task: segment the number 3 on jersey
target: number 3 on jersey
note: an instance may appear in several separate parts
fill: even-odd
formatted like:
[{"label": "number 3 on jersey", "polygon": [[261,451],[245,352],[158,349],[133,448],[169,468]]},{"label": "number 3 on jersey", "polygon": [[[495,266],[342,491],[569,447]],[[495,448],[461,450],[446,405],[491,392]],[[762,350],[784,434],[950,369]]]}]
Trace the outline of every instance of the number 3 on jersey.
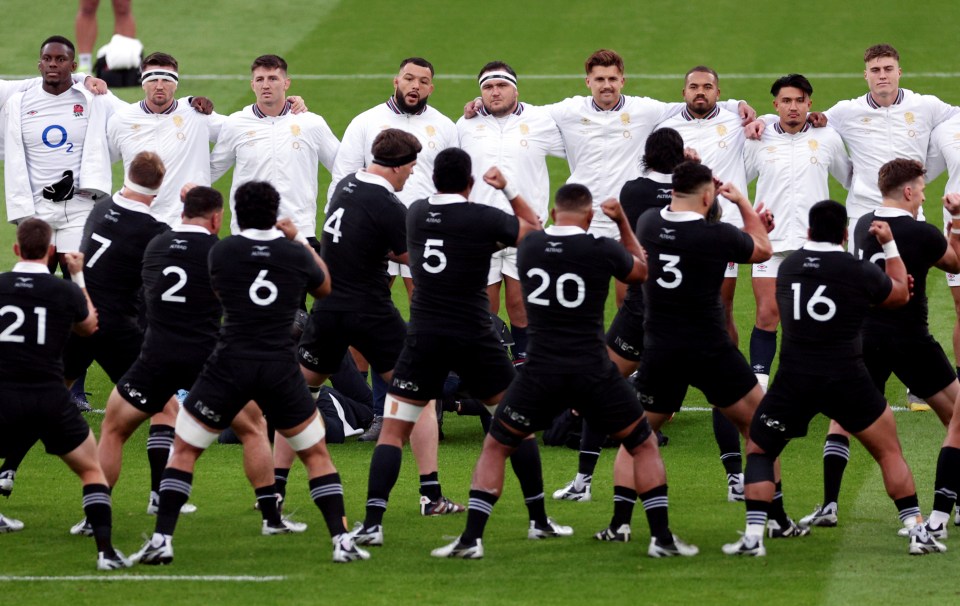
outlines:
[{"label": "number 3 on jersey", "polygon": [[[826,289],[826,285],[819,285],[814,292],[813,296],[807,301],[805,308],[808,315],[815,321],[824,322],[828,321],[835,316],[837,309],[836,303],[831,299],[823,294]],[[793,320],[801,320],[801,284],[795,282],[790,284],[794,294],[793,301]],[[825,306],[826,310],[822,312],[817,309],[818,306]]]},{"label": "number 3 on jersey", "polygon": [[[683,276],[681,270],[677,267],[681,259],[679,255],[658,254],[658,259],[664,262],[663,271],[665,275],[657,278],[656,283],[662,287],[668,289],[672,289],[677,288],[681,284]],[[666,274],[669,274],[670,280],[665,280]]]}]

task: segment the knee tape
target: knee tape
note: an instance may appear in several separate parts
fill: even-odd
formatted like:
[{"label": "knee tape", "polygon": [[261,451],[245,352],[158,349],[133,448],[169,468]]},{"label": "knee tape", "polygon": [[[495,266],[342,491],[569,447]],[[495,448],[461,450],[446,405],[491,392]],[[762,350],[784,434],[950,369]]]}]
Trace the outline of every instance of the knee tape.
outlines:
[{"label": "knee tape", "polygon": [[401,401],[391,395],[388,394],[384,406],[384,419],[395,419],[416,424],[425,407]]},{"label": "knee tape", "polygon": [[776,459],[765,452],[760,454],[747,454],[747,465],[745,470],[744,483],[747,484],[765,482],[775,482],[774,463]]},{"label": "knee tape", "polygon": [[176,421],[175,433],[185,442],[196,448],[205,450],[218,439],[219,432],[212,432],[195,420],[191,414],[181,407],[178,413]]},{"label": "knee tape", "polygon": [[292,449],[297,452],[309,449],[321,441],[325,436],[325,428],[320,420],[320,416],[318,413],[309,424],[299,433],[294,436],[286,437],[287,442]]},{"label": "knee tape", "polygon": [[652,435],[652,429],[645,415],[631,432],[622,441],[623,446],[629,451],[631,451],[646,441]]}]

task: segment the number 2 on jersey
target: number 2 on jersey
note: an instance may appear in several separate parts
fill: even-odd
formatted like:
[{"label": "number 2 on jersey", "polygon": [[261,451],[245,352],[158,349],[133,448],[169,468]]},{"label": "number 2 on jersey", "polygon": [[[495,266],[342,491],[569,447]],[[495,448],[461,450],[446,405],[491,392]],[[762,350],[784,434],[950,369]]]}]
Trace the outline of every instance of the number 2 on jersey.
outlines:
[{"label": "number 2 on jersey", "polygon": [[173,274],[177,276],[178,281],[161,294],[161,300],[167,302],[182,303],[186,303],[186,297],[181,295],[176,295],[187,283],[187,275],[185,270],[177,266],[169,266],[163,269],[162,274],[166,276]]}]

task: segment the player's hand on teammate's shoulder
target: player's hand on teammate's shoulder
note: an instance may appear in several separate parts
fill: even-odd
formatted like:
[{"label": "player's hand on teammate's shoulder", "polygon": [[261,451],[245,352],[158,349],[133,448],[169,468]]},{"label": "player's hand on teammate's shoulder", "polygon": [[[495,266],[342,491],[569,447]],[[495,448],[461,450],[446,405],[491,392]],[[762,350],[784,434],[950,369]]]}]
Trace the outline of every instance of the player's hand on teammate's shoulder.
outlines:
[{"label": "player's hand on teammate's shoulder", "polygon": [[609,198],[600,205],[601,211],[609,218],[615,222],[619,222],[625,216],[621,205],[617,199],[613,198]]},{"label": "player's hand on teammate's shoulder", "polygon": [[277,221],[276,226],[284,235],[288,240],[295,240],[298,234],[299,230],[290,218],[283,218]]},{"label": "player's hand on teammate's shoulder", "polygon": [[742,100],[738,105],[738,113],[742,121],[740,125],[746,126],[756,120],[757,116],[756,110],[747,103]]},{"label": "player's hand on teammate's shoulder", "polygon": [[471,100],[465,104],[463,112],[463,116],[467,119],[471,119],[476,116],[479,112],[482,105],[482,99],[478,97]]},{"label": "player's hand on teammate's shoulder", "polygon": [[106,82],[102,79],[91,76],[87,76],[84,81],[84,86],[88,91],[97,95],[102,95],[108,92],[109,88]]},{"label": "player's hand on teammate's shoulder", "polygon": [[303,98],[299,96],[293,95],[295,96],[288,96],[287,99],[291,105],[290,112],[293,114],[300,114],[309,111],[307,106]]},{"label": "player's hand on teammate's shoulder", "polygon": [[754,208],[766,230],[768,234],[775,228],[774,215],[770,210],[766,208],[764,202],[761,202]]},{"label": "player's hand on teammate's shoulder", "polygon": [[809,112],[807,120],[812,126],[816,128],[820,128],[826,126],[828,121],[827,117],[824,113],[820,112]]},{"label": "player's hand on teammate's shoulder", "polygon": [[195,96],[190,99],[190,104],[193,109],[199,113],[206,115],[210,115],[213,111],[214,107],[214,103],[209,98],[201,96]]},{"label": "player's hand on teammate's shoulder", "polygon": [[484,182],[495,188],[495,189],[502,190],[506,187],[507,183],[506,179],[498,167],[493,166],[484,173],[483,178]]},{"label": "player's hand on teammate's shoulder", "polygon": [[761,120],[755,120],[744,126],[744,135],[749,140],[760,140],[765,129],[765,123]]}]

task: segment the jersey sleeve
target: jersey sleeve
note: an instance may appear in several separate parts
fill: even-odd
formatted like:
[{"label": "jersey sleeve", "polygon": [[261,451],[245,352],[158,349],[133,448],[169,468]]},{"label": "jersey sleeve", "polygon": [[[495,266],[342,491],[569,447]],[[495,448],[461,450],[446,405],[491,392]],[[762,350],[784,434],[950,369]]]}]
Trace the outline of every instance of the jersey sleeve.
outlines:
[{"label": "jersey sleeve", "polygon": [[925,180],[929,183],[936,179],[947,169],[946,162],[942,151],[941,136],[945,127],[938,126],[933,132],[929,140],[926,160],[924,164],[926,169]]},{"label": "jersey sleeve", "polygon": [[919,241],[924,243],[925,260],[925,264],[931,266],[935,264],[943,257],[947,250],[948,243],[941,230],[926,222],[920,224],[927,233]]},{"label": "jersey sleeve", "polygon": [[864,279],[864,288],[867,294],[868,300],[875,305],[882,303],[890,294],[893,288],[893,282],[885,272],[876,264],[866,261],[861,261],[861,265]]},{"label": "jersey sleeve", "polygon": [[849,189],[852,181],[853,171],[853,165],[840,136],[838,132],[828,125],[826,128],[830,129],[829,144],[830,162],[828,166],[828,171],[845,189]]},{"label": "jersey sleeve", "polygon": [[605,250],[609,264],[611,275],[618,280],[622,281],[633,271],[634,265],[634,256],[624,248],[621,244],[610,238],[604,238]]},{"label": "jersey sleeve", "polygon": [[953,106],[941,100],[937,97],[932,95],[923,95],[924,100],[930,109],[931,115],[931,125],[936,126],[946,121],[959,113],[960,113],[960,107]]},{"label": "jersey sleeve", "polygon": [[307,280],[306,288],[308,292],[312,292],[322,285],[326,281],[326,276],[324,272],[314,259],[312,253],[301,246],[301,253],[304,258],[302,265],[305,269]]},{"label": "jersey sleeve", "polygon": [[216,143],[219,137],[219,135],[226,121],[226,116],[213,112],[210,115],[206,116],[206,122],[208,134],[208,139],[210,143]]},{"label": "jersey sleeve", "polygon": [[215,182],[226,173],[229,168],[236,162],[236,130],[228,120],[221,130],[219,136],[210,156],[211,183]]},{"label": "jersey sleeve", "polygon": [[408,251],[406,234],[407,233],[406,222],[407,209],[398,201],[391,203],[381,219],[388,245],[391,251],[397,255],[402,255]]},{"label": "jersey sleeve", "polygon": [[754,241],[750,235],[731,225],[722,223],[716,226],[721,229],[721,240],[727,253],[725,257],[729,262],[742,263],[748,263],[754,251]]},{"label": "jersey sleeve", "polygon": [[109,121],[107,125],[107,139],[111,163],[121,160],[121,141],[120,143],[121,131],[124,121],[121,114],[115,114]]},{"label": "jersey sleeve", "polygon": [[319,161],[328,171],[332,173],[340,142],[322,117],[316,116],[314,125],[311,129],[311,138],[318,154]]},{"label": "jersey sleeve", "polygon": [[344,177],[365,167],[364,132],[361,114],[350,123],[345,131],[336,154],[331,173],[332,179],[327,198],[328,202],[335,192],[335,187]]},{"label": "jersey sleeve", "polygon": [[519,234],[519,221],[515,216],[493,207],[487,206],[477,206],[484,214],[482,215],[484,224],[489,230],[491,237],[497,242],[506,247],[516,246]]},{"label": "jersey sleeve", "polygon": [[757,153],[762,144],[762,141],[752,140],[746,140],[743,149],[743,159],[745,171],[745,177],[747,185],[759,176],[759,164],[757,160]]},{"label": "jersey sleeve", "polygon": [[77,324],[86,320],[89,315],[89,310],[86,298],[81,288],[72,282],[66,282],[70,295],[71,306],[73,307],[73,323]]},{"label": "jersey sleeve", "polygon": [[823,113],[827,118],[828,124],[838,132],[842,137],[844,132],[845,124],[848,112],[847,108],[853,102],[848,100],[838,102],[832,107],[824,112]]}]

